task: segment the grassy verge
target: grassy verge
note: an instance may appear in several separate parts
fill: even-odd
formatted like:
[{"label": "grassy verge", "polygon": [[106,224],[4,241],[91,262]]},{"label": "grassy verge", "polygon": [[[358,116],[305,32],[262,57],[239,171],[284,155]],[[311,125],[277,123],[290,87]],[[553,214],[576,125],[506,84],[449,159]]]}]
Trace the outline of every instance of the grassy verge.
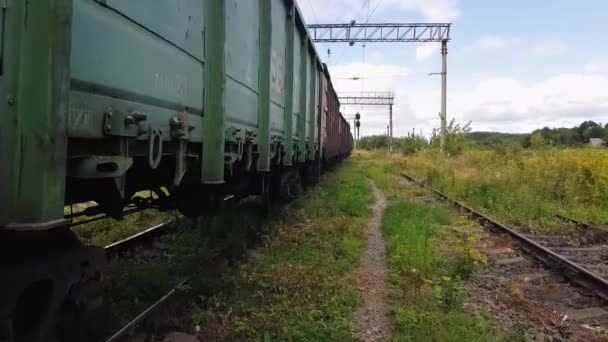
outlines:
[{"label": "grassy verge", "polygon": [[477,209],[488,213],[502,221],[529,231],[541,233],[561,233],[576,232],[554,217],[556,212],[598,223],[608,223],[608,165],[605,161],[608,156],[608,151],[588,148],[568,149],[547,148],[540,150],[531,150],[508,152],[469,150],[455,157],[445,158],[432,151],[422,152],[409,156],[394,155],[388,156],[380,152],[363,154],[368,158],[382,158],[453,197],[465,202]]},{"label": "grassy verge", "polygon": [[[218,340],[271,339],[339,340],[350,339],[350,319],[357,302],[353,273],[358,265],[364,242],[364,230],[371,213],[368,207],[373,199],[367,181],[358,171],[355,162],[347,161],[335,171],[323,177],[319,185],[309,191],[301,198],[282,208],[271,217],[265,219],[259,215],[259,206],[241,206],[210,222],[193,222],[178,233],[164,238],[153,252],[139,254],[119,260],[112,267],[110,289],[122,322],[132,316],[173,286],[183,277],[196,272],[206,274],[193,284],[183,305],[179,323],[184,331],[192,331],[193,325],[200,325],[203,339]],[[248,252],[248,256],[244,261],[240,258],[253,243],[264,245]]]},{"label": "grassy verge", "polygon": [[365,172],[382,188],[390,202],[384,214],[382,225],[384,237],[386,241],[389,266],[389,305],[394,326],[394,341],[515,341],[525,339],[522,331],[518,330],[510,332],[504,327],[481,314],[467,312],[463,307],[466,284],[474,274],[475,269],[485,263],[485,257],[473,247],[476,240],[475,235],[481,228],[464,219],[448,208],[435,203],[429,195],[419,188],[408,185],[400,181],[398,172],[399,166],[386,160],[382,161],[366,157]]},{"label": "grassy verge", "polygon": [[214,296],[213,300],[196,307],[192,318],[202,326],[209,338],[224,340],[238,340],[246,338],[262,338],[308,340],[341,340],[350,338],[350,317],[357,303],[353,273],[358,264],[363,246],[363,232],[371,213],[368,207],[372,198],[366,179],[359,174],[354,163],[349,161],[338,170],[322,180],[318,186],[284,211],[282,221],[275,226],[276,237],[260,255],[245,262],[237,272],[229,273],[224,279],[223,290]]}]

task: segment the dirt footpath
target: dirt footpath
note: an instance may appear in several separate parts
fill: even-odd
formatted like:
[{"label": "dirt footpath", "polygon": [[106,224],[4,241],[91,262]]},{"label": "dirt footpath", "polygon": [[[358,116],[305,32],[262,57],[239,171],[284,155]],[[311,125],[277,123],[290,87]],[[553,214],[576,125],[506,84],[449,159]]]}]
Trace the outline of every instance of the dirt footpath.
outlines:
[{"label": "dirt footpath", "polygon": [[381,230],[382,215],[386,206],[385,198],[381,191],[377,188],[374,182],[370,180],[375,200],[372,206],[373,214],[366,231],[367,238],[366,247],[362,258],[361,265],[356,274],[356,285],[362,302],[355,312],[351,323],[353,335],[358,341],[384,341],[389,339],[391,334],[390,323],[387,316],[386,289],[388,270],[385,245]]}]

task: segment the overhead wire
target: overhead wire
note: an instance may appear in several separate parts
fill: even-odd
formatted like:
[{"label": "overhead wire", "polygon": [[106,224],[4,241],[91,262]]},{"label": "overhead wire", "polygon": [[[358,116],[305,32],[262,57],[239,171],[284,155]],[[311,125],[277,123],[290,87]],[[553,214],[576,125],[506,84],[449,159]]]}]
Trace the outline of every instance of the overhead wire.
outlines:
[{"label": "overhead wire", "polygon": [[[352,21],[356,22],[359,18],[366,6],[367,5],[368,5],[370,0],[364,0],[362,5],[354,19]],[[346,48],[343,48],[337,58],[334,59],[337,61],[338,61],[342,58],[344,54],[348,49],[348,47],[344,47]],[[345,17],[346,13],[345,12],[339,21],[342,21]]]},{"label": "overhead wire", "polygon": [[316,24],[318,24],[318,21],[312,0],[308,0],[309,5],[312,11],[313,17],[315,21]]}]

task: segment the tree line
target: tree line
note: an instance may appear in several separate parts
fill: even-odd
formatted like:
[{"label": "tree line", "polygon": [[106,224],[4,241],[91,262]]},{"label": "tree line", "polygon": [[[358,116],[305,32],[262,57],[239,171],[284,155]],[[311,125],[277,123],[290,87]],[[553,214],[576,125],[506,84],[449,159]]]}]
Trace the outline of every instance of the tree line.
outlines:
[{"label": "tree line", "polygon": [[[592,121],[585,121],[579,125],[571,128],[552,128],[546,127],[527,133],[475,132],[471,132],[471,121],[464,125],[459,125],[453,118],[447,126],[446,151],[451,155],[456,155],[466,148],[473,147],[498,149],[519,148],[532,148],[543,145],[560,146],[574,146],[588,144],[591,138],[599,138],[608,141],[608,124],[603,125]],[[393,138],[393,144],[395,149],[409,155],[423,149],[434,148],[439,148],[439,131],[435,128],[427,138],[420,132],[411,131],[406,136]],[[370,150],[375,149],[388,149],[388,137],[384,135],[363,136],[358,143],[358,148]]]}]

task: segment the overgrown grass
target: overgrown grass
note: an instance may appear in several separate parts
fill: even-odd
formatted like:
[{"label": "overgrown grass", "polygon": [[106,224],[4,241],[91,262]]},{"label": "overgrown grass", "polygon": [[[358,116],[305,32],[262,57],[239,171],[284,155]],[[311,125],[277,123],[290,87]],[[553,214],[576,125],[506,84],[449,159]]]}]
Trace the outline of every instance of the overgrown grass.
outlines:
[{"label": "overgrown grass", "polygon": [[[136,253],[132,258],[123,258],[112,265],[110,290],[118,312],[117,316],[122,322],[140,311],[185,277],[194,273],[203,274],[192,285],[180,313],[182,329],[191,332],[194,325],[200,325],[202,338],[206,340],[282,339],[305,340],[349,340],[351,314],[358,303],[353,273],[359,263],[364,241],[364,230],[371,214],[369,206],[373,199],[367,179],[361,176],[354,161],[347,161],[335,171],[324,176],[320,183],[291,204],[281,207],[269,217],[263,217],[258,203],[238,207],[211,221],[193,222],[180,229],[178,233],[164,238],[152,252]],[[244,261],[240,258],[245,252],[248,256]],[[253,246],[259,247],[248,251]]]},{"label": "overgrown grass", "polygon": [[[96,246],[105,246],[109,244],[126,238],[154,226],[164,223],[170,222],[182,217],[176,210],[165,211],[161,211],[154,209],[150,209],[126,216],[119,220],[108,218],[80,225],[73,228],[74,231],[83,243]],[[90,206],[95,206],[96,202],[88,202],[71,206],[64,207],[64,214],[69,214],[79,212]],[[147,200],[151,198],[157,199],[159,197],[150,191],[142,191],[133,195],[143,200]],[[75,218],[72,222],[76,223],[98,217],[103,215],[90,217],[84,216]]]},{"label": "overgrown grass", "polygon": [[224,340],[258,339],[329,340],[339,340],[350,339],[350,319],[357,302],[353,273],[358,264],[363,246],[363,232],[370,215],[369,205],[372,199],[367,180],[358,173],[354,162],[347,161],[344,166],[321,181],[317,187],[284,211],[283,221],[276,227],[277,236],[259,257],[248,260],[238,271],[231,273],[224,278],[223,291],[215,295],[212,301],[196,307],[193,313],[193,320],[201,324],[208,338]]},{"label": "overgrown grass", "polygon": [[394,326],[394,341],[515,341],[524,339],[524,333],[520,329],[509,332],[503,327],[480,314],[466,312],[462,307],[465,284],[474,273],[476,268],[485,263],[485,257],[474,248],[475,237],[471,234],[481,228],[462,218],[448,208],[429,201],[428,194],[416,187],[409,186],[400,180],[398,165],[386,159],[375,159],[365,155],[366,163],[365,171],[388,195],[390,202],[384,214],[382,224],[383,233],[386,241],[389,266],[389,305]]},{"label": "overgrown grass", "polygon": [[598,223],[608,223],[608,151],[603,149],[583,148],[546,148],[538,150],[494,151],[488,150],[467,150],[459,156],[446,158],[433,151],[422,152],[409,156],[392,155],[388,157],[381,152],[365,155],[370,158],[380,158],[387,159],[405,171],[427,182],[436,188],[508,223],[533,232],[552,233],[575,232],[553,216],[559,213]]},{"label": "overgrown grass", "polygon": [[181,215],[175,211],[159,211],[155,209],[151,209],[127,216],[119,221],[109,218],[102,220],[84,224],[73,229],[79,237],[85,244],[97,246],[105,246],[109,244],[126,238],[144,230],[162,223],[166,223],[181,217]]}]

